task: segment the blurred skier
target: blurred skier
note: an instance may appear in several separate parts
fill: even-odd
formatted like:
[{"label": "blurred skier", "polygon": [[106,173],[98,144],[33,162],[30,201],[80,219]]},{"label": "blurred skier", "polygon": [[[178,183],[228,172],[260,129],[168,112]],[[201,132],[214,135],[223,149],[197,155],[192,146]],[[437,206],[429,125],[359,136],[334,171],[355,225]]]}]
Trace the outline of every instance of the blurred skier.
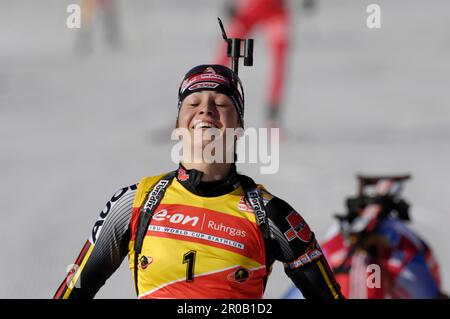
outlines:
[{"label": "blurred skier", "polygon": [[315,11],[317,6],[317,0],[303,0],[301,4],[303,9],[307,12],[309,13]]},{"label": "blurred skier", "polygon": [[[353,299],[408,299],[441,298],[447,296],[441,292],[441,283],[438,264],[428,244],[417,234],[407,226],[406,222],[410,221],[409,212],[409,204],[399,196],[403,182],[407,180],[410,176],[397,176],[371,177],[359,176],[360,192],[358,196],[348,198],[346,202],[348,210],[347,215],[335,215],[339,222],[330,232],[325,242],[321,245],[345,297]],[[288,298],[295,298],[301,295],[293,288],[283,297]],[[374,185],[374,192],[368,193]]]},{"label": "blurred skier", "polygon": [[92,40],[95,21],[100,11],[104,12],[104,37],[109,48],[116,49],[119,44],[119,27],[116,0],[80,0],[81,18],[81,29],[77,40],[76,47],[77,50],[82,53],[90,53],[93,48]]},{"label": "blurred skier", "polygon": [[[267,119],[269,127],[280,127],[280,112],[285,82],[286,63],[289,46],[290,36],[289,30],[291,18],[286,1],[282,0],[242,0],[240,1],[234,1],[233,5],[228,7],[228,12],[231,16],[231,20],[227,30],[229,37],[236,38],[244,38],[257,27],[262,27],[270,48],[271,59],[267,92],[267,102],[268,110]],[[229,61],[226,55],[226,48],[223,44],[216,59],[216,64],[229,65]]]}]

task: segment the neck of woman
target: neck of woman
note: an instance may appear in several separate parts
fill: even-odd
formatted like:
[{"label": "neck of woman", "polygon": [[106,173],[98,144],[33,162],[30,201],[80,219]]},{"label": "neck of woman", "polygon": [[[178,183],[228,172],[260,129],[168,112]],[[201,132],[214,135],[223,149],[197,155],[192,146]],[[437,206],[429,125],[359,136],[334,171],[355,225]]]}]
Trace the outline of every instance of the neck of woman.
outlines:
[{"label": "neck of woman", "polygon": [[203,173],[201,181],[215,181],[224,180],[230,172],[231,168],[231,163],[205,163],[203,162],[199,163],[185,162],[181,161],[182,165],[189,170],[194,169],[202,172]]}]

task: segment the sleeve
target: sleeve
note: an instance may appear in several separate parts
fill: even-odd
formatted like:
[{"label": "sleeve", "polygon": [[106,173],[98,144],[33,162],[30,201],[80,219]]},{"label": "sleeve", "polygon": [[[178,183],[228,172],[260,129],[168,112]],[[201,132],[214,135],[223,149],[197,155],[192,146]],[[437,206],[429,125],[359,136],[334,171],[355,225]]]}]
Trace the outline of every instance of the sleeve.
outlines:
[{"label": "sleeve", "polygon": [[392,286],[392,290],[397,298],[410,299],[431,299],[440,297],[440,291],[438,286],[434,280],[429,268],[427,267],[425,259],[420,255],[418,254],[403,267],[398,275],[396,275]]},{"label": "sleeve", "polygon": [[133,202],[136,193],[137,185],[123,188],[116,192],[101,212],[99,217],[94,224],[89,238],[84,245],[78,257],[65,278],[54,295],[54,299],[80,299],[93,298],[106,281],[115,271],[120,265],[127,254],[130,237],[130,232],[129,228]]},{"label": "sleeve", "polygon": [[440,297],[440,284],[439,267],[428,244],[416,233],[400,221],[392,219],[382,223],[377,230],[378,235],[386,241],[387,247],[380,247],[377,249],[387,251],[386,258],[383,262],[386,266],[383,268],[389,276],[391,282],[390,291],[394,298],[411,299],[431,299]]},{"label": "sleeve", "polygon": [[266,205],[266,209],[272,234],[272,250],[271,254],[276,259],[283,262],[286,273],[295,285],[302,293],[305,298],[338,299],[344,298],[325,257],[313,233],[300,214],[293,209],[288,203],[274,196]]}]

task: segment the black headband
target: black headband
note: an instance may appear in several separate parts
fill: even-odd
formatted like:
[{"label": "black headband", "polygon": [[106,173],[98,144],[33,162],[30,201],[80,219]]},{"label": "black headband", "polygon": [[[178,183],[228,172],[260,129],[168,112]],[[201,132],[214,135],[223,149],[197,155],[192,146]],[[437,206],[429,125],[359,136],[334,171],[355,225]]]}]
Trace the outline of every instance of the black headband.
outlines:
[{"label": "black headband", "polygon": [[226,95],[231,98],[236,109],[241,123],[243,126],[244,108],[244,95],[241,82],[237,75],[230,69],[221,65],[201,65],[191,69],[184,77],[183,81],[181,83],[178,94],[178,112],[183,100],[189,95],[193,93],[205,90],[210,90],[219,92]]}]

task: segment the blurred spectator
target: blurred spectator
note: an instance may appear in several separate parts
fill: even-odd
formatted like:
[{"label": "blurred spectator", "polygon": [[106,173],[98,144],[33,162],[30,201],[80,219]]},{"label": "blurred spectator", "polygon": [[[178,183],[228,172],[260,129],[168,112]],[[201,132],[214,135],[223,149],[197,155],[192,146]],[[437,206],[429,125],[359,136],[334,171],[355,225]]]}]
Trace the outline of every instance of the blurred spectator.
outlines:
[{"label": "blurred spectator", "polygon": [[[408,177],[394,177],[372,178],[360,177],[360,195],[348,198],[346,202],[348,210],[347,215],[336,215],[339,222],[329,233],[325,242],[321,244],[323,250],[331,266],[344,295],[348,298],[355,299],[415,299],[448,298],[441,290],[441,282],[438,264],[429,245],[415,232],[407,226],[406,222],[410,221],[409,212],[409,204],[399,196],[402,184]],[[285,298],[297,298],[301,295],[294,287],[286,293]],[[368,194],[364,189],[375,185],[375,194]]]},{"label": "blurred spectator", "polygon": [[[228,37],[233,38],[243,38],[248,37],[253,30],[258,27],[262,28],[267,39],[270,50],[270,56],[271,58],[266,97],[267,111],[268,109],[267,119],[269,127],[280,127],[280,112],[282,101],[285,82],[285,77],[287,54],[290,39],[290,13],[285,0],[241,0],[239,1],[234,1],[232,5],[229,5],[227,11],[231,16],[231,20],[226,29]],[[230,65],[229,59],[226,55],[226,46],[223,44],[218,55],[215,60],[217,64]]]},{"label": "blurred spectator", "polygon": [[81,29],[77,39],[76,50],[82,53],[90,53],[93,49],[93,35],[95,22],[100,12],[105,14],[103,16],[104,28],[104,38],[109,48],[114,49],[118,47],[120,38],[119,35],[119,26],[116,0],[80,0],[81,16]]}]

